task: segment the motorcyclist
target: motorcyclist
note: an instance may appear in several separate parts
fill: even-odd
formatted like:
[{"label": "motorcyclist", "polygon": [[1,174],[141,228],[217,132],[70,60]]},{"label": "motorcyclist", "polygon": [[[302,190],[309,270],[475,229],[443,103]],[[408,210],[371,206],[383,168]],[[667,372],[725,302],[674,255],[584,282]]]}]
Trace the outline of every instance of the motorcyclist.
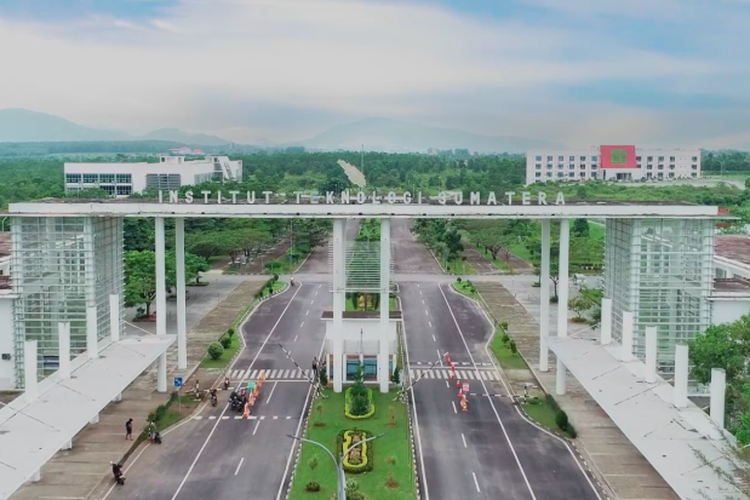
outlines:
[{"label": "motorcyclist", "polygon": [[228,390],[230,385],[230,379],[227,375],[224,380],[224,390]]},{"label": "motorcyclist", "polygon": [[210,390],[210,394],[211,402],[212,406],[216,406],[217,400],[217,389],[214,388]]},{"label": "motorcyclist", "polygon": [[122,464],[114,462],[111,462],[113,476],[114,476],[115,480],[119,481],[124,479],[122,471]]}]

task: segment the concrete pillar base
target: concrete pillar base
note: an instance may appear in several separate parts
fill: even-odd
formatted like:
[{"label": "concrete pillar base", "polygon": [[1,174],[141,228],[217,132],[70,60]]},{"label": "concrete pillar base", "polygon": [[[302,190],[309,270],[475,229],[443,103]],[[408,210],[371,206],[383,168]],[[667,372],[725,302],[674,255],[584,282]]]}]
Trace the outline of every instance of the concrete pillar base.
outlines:
[{"label": "concrete pillar base", "polygon": [[29,480],[29,482],[37,482],[41,481],[41,469],[35,472]]},{"label": "concrete pillar base", "polygon": [[90,421],[89,423],[92,424],[98,424],[100,420],[100,414],[97,413]]},{"label": "concrete pillar base", "polygon": [[73,448],[73,444],[72,440],[70,440],[60,449],[63,450],[69,450]]},{"label": "concrete pillar base", "polygon": [[122,400],[122,393],[120,393],[111,401],[116,402],[121,402]]}]

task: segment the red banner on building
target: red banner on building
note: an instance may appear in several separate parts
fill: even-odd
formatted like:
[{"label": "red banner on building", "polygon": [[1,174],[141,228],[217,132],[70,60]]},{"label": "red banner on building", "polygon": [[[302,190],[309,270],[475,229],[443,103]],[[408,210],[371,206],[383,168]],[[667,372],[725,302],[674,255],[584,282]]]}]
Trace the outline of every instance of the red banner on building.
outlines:
[{"label": "red banner on building", "polygon": [[605,169],[620,168],[637,168],[636,153],[636,148],[632,145],[610,145],[606,146],[600,146],[601,164],[601,168]]}]

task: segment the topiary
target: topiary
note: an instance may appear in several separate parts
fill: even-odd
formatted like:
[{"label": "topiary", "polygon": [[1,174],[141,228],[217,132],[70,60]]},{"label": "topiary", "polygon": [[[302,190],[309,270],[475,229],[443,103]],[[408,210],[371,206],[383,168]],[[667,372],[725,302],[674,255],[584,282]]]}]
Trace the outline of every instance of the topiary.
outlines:
[{"label": "topiary", "polygon": [[400,367],[396,366],[392,375],[392,382],[397,385],[400,384]]},{"label": "topiary", "polygon": [[230,337],[228,336],[224,336],[220,338],[219,342],[223,348],[223,349],[227,350],[226,349],[230,348],[232,342]]},{"label": "topiary", "polygon": [[568,421],[568,415],[562,410],[558,410],[555,416],[555,422],[559,429],[564,430],[562,431],[567,431],[569,422]]},{"label": "topiary", "polygon": [[224,353],[224,348],[221,343],[217,342],[213,342],[208,345],[207,352],[209,357],[215,361],[221,358]]}]

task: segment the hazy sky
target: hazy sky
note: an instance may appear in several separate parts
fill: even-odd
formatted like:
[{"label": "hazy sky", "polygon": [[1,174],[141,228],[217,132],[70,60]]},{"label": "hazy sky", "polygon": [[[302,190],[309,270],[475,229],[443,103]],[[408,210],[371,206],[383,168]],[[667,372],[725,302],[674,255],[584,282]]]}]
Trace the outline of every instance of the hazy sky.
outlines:
[{"label": "hazy sky", "polygon": [[243,142],[291,140],[308,137],[331,126],[367,117],[379,116],[491,135],[506,134],[558,141],[572,147],[606,143],[634,143],[643,145],[721,147],[750,142],[750,0],[425,0],[385,2],[374,0],[1,0],[0,5],[0,108],[19,107],[55,114],[78,123],[138,133],[165,127],[212,133]]}]

